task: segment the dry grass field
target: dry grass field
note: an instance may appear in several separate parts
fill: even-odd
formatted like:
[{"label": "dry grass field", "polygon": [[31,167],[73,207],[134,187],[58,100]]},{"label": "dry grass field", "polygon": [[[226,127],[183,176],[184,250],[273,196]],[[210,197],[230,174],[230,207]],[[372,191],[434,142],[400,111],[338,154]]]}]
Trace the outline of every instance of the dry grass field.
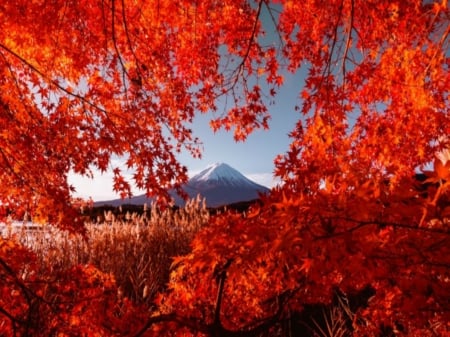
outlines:
[{"label": "dry grass field", "polygon": [[[31,249],[37,259],[35,264],[38,269],[37,279],[49,280],[76,266],[92,266],[114,279],[118,289],[118,295],[128,299],[137,306],[150,311],[155,310],[154,301],[156,295],[165,290],[168,281],[173,258],[190,252],[190,244],[197,232],[209,223],[210,213],[201,199],[192,199],[184,208],[160,210],[155,205],[144,209],[143,213],[118,212],[106,211],[95,221],[86,223],[87,236],[62,231],[51,226],[36,226],[29,222],[27,226],[3,227],[2,235]],[[294,325],[293,321],[280,322],[276,336],[290,336],[295,331],[307,335],[312,334],[319,337],[344,337],[350,335],[346,325],[348,317],[348,307],[342,303],[332,307],[323,307],[312,317],[301,323],[305,317],[301,317]],[[51,289],[47,287],[46,298],[57,298],[58,294],[53,294]]]},{"label": "dry grass field", "polygon": [[92,222],[86,223],[87,233],[86,237],[59,230],[50,226],[39,229],[30,230],[24,227],[20,230],[4,230],[4,235],[13,238],[31,249],[38,256],[38,264],[41,268],[42,273],[55,273],[73,266],[91,264],[103,272],[112,274],[121,292],[137,304],[151,305],[154,295],[159,291],[163,290],[168,280],[173,257],[185,254],[189,252],[191,240],[198,230],[208,223],[209,213],[205,206],[204,202],[198,199],[193,199],[183,208],[175,210],[169,209],[161,211],[155,206],[151,206],[141,214],[129,213],[114,215],[111,211],[105,212],[102,218],[102,222]]}]

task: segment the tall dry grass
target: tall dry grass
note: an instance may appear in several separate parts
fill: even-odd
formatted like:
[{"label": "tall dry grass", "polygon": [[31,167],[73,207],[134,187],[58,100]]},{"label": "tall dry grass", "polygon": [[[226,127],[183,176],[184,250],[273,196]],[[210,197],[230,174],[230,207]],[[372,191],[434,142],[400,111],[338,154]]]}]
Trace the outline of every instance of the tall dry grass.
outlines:
[{"label": "tall dry grass", "polygon": [[[161,212],[154,204],[142,214],[123,212],[115,215],[110,211],[104,213],[100,221],[86,223],[87,238],[48,226],[42,229],[30,231],[24,227],[19,231],[7,230],[2,233],[32,249],[37,257],[37,265],[41,268],[40,273],[49,273],[53,275],[77,265],[91,264],[103,272],[112,274],[121,293],[137,304],[145,306],[151,310],[155,294],[164,289],[168,280],[173,257],[189,253],[191,242],[197,232],[209,223],[209,212],[206,208],[205,202],[197,198],[188,202],[185,207],[177,210],[167,209]],[[336,307],[324,307],[317,317],[309,317],[311,323],[307,325],[307,335],[318,337],[346,337],[352,335],[347,325],[349,317],[353,317],[349,307],[341,302]],[[296,335],[289,318],[276,327],[273,336],[291,336]]]},{"label": "tall dry grass", "polygon": [[173,257],[188,253],[190,249],[190,243],[197,232],[208,223],[209,214],[204,202],[198,198],[187,202],[186,206],[177,210],[167,209],[161,212],[154,204],[148,209],[144,209],[144,214],[128,213],[118,216],[110,212],[105,212],[102,223],[94,222],[86,223],[87,233],[86,240],[79,235],[73,234],[48,226],[43,230],[36,230],[31,233],[25,229],[9,235],[32,249],[36,254],[43,273],[56,273],[60,270],[69,268],[79,264],[91,264],[106,273],[112,273],[121,292],[136,303],[150,306],[156,293],[164,289],[169,277],[169,270]]}]

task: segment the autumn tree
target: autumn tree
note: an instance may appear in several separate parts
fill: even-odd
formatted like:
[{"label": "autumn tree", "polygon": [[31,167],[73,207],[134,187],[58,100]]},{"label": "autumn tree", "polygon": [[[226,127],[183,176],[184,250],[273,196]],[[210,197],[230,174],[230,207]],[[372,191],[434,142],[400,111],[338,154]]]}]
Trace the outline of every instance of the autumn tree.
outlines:
[{"label": "autumn tree", "polygon": [[[446,2],[331,1],[326,3],[285,1],[279,13],[277,31],[281,35],[282,53],[290,72],[305,66],[308,70],[305,87],[300,90],[302,116],[291,134],[292,144],[287,153],[276,158],[277,172],[285,184],[272,194],[261,209],[255,209],[246,219],[228,214],[216,218],[207,229],[194,240],[192,254],[175,260],[170,292],[160,299],[163,309],[180,317],[191,317],[197,325],[189,324],[179,318],[174,322],[191,331],[227,336],[256,335],[263,328],[273,334],[284,319],[292,322],[295,313],[314,303],[331,303],[336,292],[348,294],[363,292],[370,287],[375,295],[361,306],[347,307],[351,330],[358,336],[401,334],[411,336],[441,336],[449,333],[449,216],[448,188],[450,176],[448,94],[449,78],[449,13]],[[265,2],[261,2],[274,15],[275,9]]]},{"label": "autumn tree", "polygon": [[150,194],[164,196],[168,187],[176,187],[187,179],[186,169],[177,162],[175,154],[185,149],[195,156],[200,156],[201,144],[191,131],[191,122],[196,113],[217,110],[217,96],[229,94],[233,99],[230,111],[216,120],[215,125],[236,125],[235,134],[237,139],[243,139],[254,127],[267,127],[267,109],[262,101],[260,88],[248,79],[254,75],[256,64],[266,68],[272,82],[277,79],[275,63],[268,65],[267,56],[274,63],[274,54],[253,43],[262,30],[254,7],[244,1],[202,2],[140,1],[132,4],[126,1],[78,2],[13,1],[0,5],[2,32],[0,37],[1,67],[1,115],[2,135],[0,139],[1,195],[3,212],[26,210],[36,219],[68,226],[74,217],[68,210],[71,188],[66,181],[69,172],[90,176],[93,170],[114,170],[114,188],[124,196],[130,194],[130,182],[124,179],[120,168],[111,166],[111,158],[124,158],[127,168],[134,171],[133,182]]},{"label": "autumn tree", "polygon": [[[312,302],[329,303],[336,289],[349,294],[370,285],[376,292],[368,307],[351,312],[352,329],[360,336],[377,334],[383,324],[401,333],[419,336],[448,333],[450,260],[448,194],[450,162],[443,154],[449,147],[449,12],[446,1],[362,1],[358,0],[314,1],[132,1],[14,1],[0,4],[0,56],[1,68],[0,115],[2,130],[0,138],[0,193],[2,214],[29,212],[35,221],[52,222],[64,228],[77,229],[67,179],[69,171],[90,176],[94,169],[115,171],[114,188],[127,196],[131,186],[111,160],[118,155],[134,173],[134,182],[149,193],[164,196],[167,187],[178,187],[187,178],[186,169],[177,162],[176,153],[185,149],[198,157],[202,146],[191,130],[191,123],[196,113],[214,112],[210,126],[234,131],[235,139],[243,141],[254,128],[268,128],[267,95],[275,99],[285,73],[306,69],[305,87],[299,87],[299,119],[292,132],[290,148],[276,159],[276,173],[285,183],[246,217],[228,214],[214,218],[210,226],[194,240],[192,254],[176,259],[169,292],[159,297],[161,315],[142,326],[142,334],[156,333],[165,323],[194,334],[242,335],[277,329],[276,324]],[[418,170],[425,170],[425,185],[413,178]],[[219,110],[219,101],[227,103],[225,110]]]}]

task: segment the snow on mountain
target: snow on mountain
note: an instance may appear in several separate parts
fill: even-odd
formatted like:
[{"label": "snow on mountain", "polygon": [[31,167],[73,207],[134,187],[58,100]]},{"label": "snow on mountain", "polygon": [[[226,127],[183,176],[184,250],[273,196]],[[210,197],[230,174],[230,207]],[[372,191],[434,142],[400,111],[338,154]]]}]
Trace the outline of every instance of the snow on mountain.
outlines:
[{"label": "snow on mountain", "polygon": [[235,169],[224,163],[216,163],[209,166],[204,170],[199,173],[190,179],[187,185],[192,187],[221,185],[226,186],[236,186],[241,188],[246,187],[259,189],[261,186],[254,182],[249,179]]},{"label": "snow on mountain", "polygon": [[243,180],[243,181],[248,180],[246,177],[239,172],[228,165],[224,163],[216,163],[209,166],[191,179],[191,182],[205,181],[212,180],[218,180],[220,179],[232,181],[236,181]]},{"label": "snow on mountain", "polygon": [[[234,203],[253,200],[259,198],[260,194],[264,194],[270,191],[267,187],[258,184],[252,181],[235,169],[224,163],[216,163],[208,167],[190,179],[183,187],[184,190],[190,198],[194,198],[199,195],[205,198],[208,207],[216,207]],[[144,195],[140,195],[129,199],[119,199],[107,201],[96,202],[95,206],[108,205],[117,206],[126,204],[141,205],[152,201]],[[183,206],[185,201],[173,191],[169,191],[174,199],[176,205]]]}]

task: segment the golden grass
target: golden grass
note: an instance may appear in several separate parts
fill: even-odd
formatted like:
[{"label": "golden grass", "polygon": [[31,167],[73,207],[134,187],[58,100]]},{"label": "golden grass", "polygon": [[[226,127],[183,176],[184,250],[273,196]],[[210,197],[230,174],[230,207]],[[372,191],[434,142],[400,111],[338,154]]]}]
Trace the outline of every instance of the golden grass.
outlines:
[{"label": "golden grass", "polygon": [[42,267],[42,272],[55,273],[59,270],[66,269],[79,264],[91,264],[103,272],[112,273],[121,292],[136,303],[150,306],[156,293],[164,289],[169,277],[169,270],[173,257],[185,254],[190,251],[190,243],[197,231],[208,223],[209,215],[204,202],[197,198],[188,202],[185,207],[177,210],[167,209],[161,212],[156,206],[152,206],[141,215],[126,213],[119,217],[109,212],[105,212],[103,223],[86,223],[87,233],[87,239],[83,239],[80,235],[76,235],[48,226],[43,231],[37,230],[31,234],[23,230],[17,233],[9,235],[32,249],[38,257],[38,265]]}]

